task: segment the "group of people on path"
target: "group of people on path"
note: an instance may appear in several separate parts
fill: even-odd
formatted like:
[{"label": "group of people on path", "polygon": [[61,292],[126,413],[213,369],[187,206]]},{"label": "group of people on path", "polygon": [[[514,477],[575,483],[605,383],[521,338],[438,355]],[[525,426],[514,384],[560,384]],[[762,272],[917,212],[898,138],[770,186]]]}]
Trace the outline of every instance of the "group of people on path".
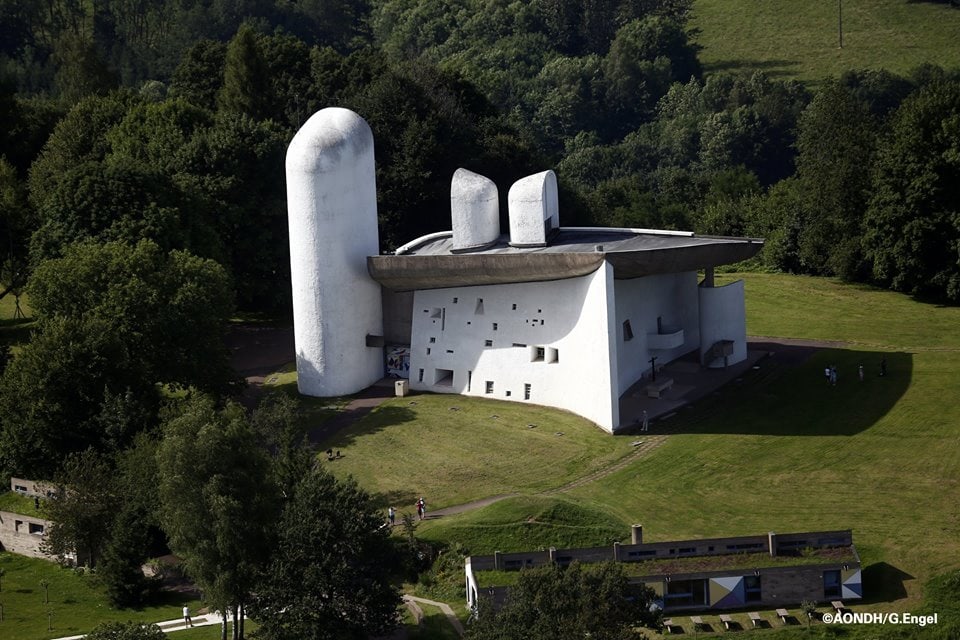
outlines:
[{"label": "group of people on path", "polygon": [[[424,499],[421,495],[417,500],[416,504],[418,519],[422,520],[426,519],[426,504]],[[388,520],[391,526],[395,526],[396,510],[391,505],[388,509]]]}]

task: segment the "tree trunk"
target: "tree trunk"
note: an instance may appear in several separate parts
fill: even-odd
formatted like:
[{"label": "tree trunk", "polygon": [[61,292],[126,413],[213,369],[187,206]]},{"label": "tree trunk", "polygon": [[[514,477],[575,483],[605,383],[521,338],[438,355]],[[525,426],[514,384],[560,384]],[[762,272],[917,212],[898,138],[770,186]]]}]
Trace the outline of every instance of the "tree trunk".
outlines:
[{"label": "tree trunk", "polygon": [[220,614],[221,616],[221,640],[227,640],[227,614],[225,608],[221,608]]},{"label": "tree trunk", "polygon": [[243,603],[241,603],[239,607],[239,617],[238,621],[239,631],[239,640],[244,640],[244,630],[245,612]]},{"label": "tree trunk", "polygon": [[238,609],[237,605],[232,605],[231,610],[233,622],[232,635],[232,640],[239,640],[238,615]]}]

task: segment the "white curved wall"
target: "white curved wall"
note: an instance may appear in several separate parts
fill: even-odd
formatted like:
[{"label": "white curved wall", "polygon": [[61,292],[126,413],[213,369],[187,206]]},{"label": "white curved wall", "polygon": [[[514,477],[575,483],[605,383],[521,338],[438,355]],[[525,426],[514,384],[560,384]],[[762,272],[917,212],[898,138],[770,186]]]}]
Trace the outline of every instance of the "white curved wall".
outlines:
[{"label": "white curved wall", "polygon": [[460,167],[454,174],[451,183],[451,213],[453,250],[464,250],[486,246],[496,241],[500,235],[498,190],[495,183],[488,178]]},{"label": "white curved wall", "polygon": [[553,171],[548,170],[521,179],[513,184],[508,193],[510,236],[510,244],[516,246],[545,246],[549,232],[559,227],[559,214],[556,176]]},{"label": "white curved wall", "polygon": [[346,109],[328,108],[315,113],[295,135],[287,150],[286,169],[298,386],[301,393],[316,396],[331,396],[355,393],[383,377],[383,350],[366,346],[366,334],[382,335],[381,287],[367,273],[366,257],[379,254],[373,136],[368,124],[358,115]]},{"label": "white curved wall", "polygon": [[410,387],[417,390],[461,394],[558,407],[582,415],[611,433],[620,423],[616,344],[609,337],[615,334],[615,312],[613,267],[605,262],[596,272],[585,276],[555,281],[423,290],[414,293],[410,369]]},{"label": "white curved wall", "polygon": [[[700,354],[702,359],[716,341],[729,340],[734,341],[733,354],[727,358],[726,365],[738,363],[746,359],[747,353],[745,313],[744,282],[739,280],[721,287],[699,286],[700,326]],[[720,358],[703,364],[708,367],[717,368],[724,366],[724,358]]]}]

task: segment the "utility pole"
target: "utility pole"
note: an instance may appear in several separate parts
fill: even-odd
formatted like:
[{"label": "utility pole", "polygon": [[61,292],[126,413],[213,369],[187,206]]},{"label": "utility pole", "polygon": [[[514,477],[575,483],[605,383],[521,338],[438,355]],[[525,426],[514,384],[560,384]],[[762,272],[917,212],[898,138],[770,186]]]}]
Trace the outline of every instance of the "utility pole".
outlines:
[{"label": "utility pole", "polygon": [[842,49],[843,47],[843,35],[842,12],[842,0],[838,0],[838,26],[839,44],[839,48]]}]

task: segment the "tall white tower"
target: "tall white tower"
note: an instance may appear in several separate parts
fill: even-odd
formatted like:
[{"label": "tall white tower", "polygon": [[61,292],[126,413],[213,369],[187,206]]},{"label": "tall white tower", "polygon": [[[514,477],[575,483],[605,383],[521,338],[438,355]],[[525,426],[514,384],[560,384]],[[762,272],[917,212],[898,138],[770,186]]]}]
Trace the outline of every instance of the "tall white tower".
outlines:
[{"label": "tall white tower", "polygon": [[314,114],[295,135],[286,152],[286,170],[295,340],[299,391],[306,395],[326,397],[354,393],[376,382],[383,374],[383,352],[381,347],[367,346],[369,336],[383,336],[381,288],[367,273],[367,257],[379,254],[373,134],[369,126],[358,114],[343,108],[326,108]]}]

